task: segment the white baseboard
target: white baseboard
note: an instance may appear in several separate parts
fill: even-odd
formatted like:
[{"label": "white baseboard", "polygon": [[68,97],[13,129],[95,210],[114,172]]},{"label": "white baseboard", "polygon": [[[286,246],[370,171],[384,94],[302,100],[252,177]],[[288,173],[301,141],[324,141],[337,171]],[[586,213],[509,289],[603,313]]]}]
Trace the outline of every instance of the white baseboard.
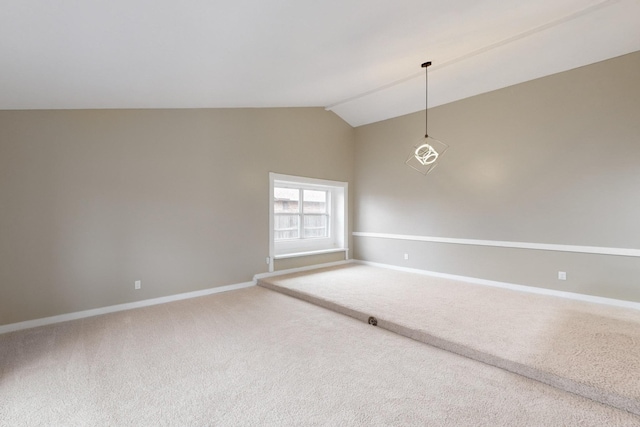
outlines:
[{"label": "white baseboard", "polygon": [[70,313],[4,325],[0,325],[0,334],[79,319],[105,314],[177,301],[250,287],[255,285],[257,280],[263,278],[355,263],[420,274],[470,283],[538,294],[555,296],[569,299],[640,310],[640,303],[635,302],[568,292],[495,281],[477,278],[430,271],[359,260],[350,259],[346,260],[273,272],[256,274],[253,281],[229,285],[202,290],[145,300]]},{"label": "white baseboard", "polygon": [[424,270],[397,266],[373,262],[358,260],[354,260],[359,264],[372,266],[419,274],[435,277],[460,281],[469,283],[502,288],[537,294],[554,296],[569,299],[581,301],[640,310],[640,303],[636,302],[595,296],[563,291],[528,286],[464,276],[435,272]]},{"label": "white baseboard", "polygon": [[69,313],[43,318],[3,325],[0,325],[0,334],[63,322],[116,312],[155,305],[192,298],[254,286],[258,279],[268,277],[299,272],[322,268],[331,267],[350,263],[354,260],[346,260],[335,262],[315,265],[267,273],[256,274],[253,281],[185,293],[128,303]]},{"label": "white baseboard", "polygon": [[261,273],[254,275],[254,282],[260,279],[270,277],[288,274],[307,271],[324,268],[331,267],[353,263],[354,261],[353,259],[344,260],[328,263],[314,265],[283,270],[274,271],[274,272]]},{"label": "white baseboard", "polygon": [[184,293],[163,297],[156,298],[104,307],[59,315],[4,325],[0,325],[0,334],[63,322],[105,314],[149,306],[187,299],[193,298],[250,287],[256,285],[254,281],[206,289],[202,290]]}]

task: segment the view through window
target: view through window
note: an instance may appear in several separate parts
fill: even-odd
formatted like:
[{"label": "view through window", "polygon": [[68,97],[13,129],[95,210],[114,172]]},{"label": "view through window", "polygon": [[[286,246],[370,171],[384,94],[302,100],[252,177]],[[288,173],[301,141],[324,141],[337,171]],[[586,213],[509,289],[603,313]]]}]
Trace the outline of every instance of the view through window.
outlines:
[{"label": "view through window", "polygon": [[329,211],[330,195],[327,191],[293,188],[274,187],[274,237],[275,241],[295,239],[322,238],[330,237],[330,216]]}]

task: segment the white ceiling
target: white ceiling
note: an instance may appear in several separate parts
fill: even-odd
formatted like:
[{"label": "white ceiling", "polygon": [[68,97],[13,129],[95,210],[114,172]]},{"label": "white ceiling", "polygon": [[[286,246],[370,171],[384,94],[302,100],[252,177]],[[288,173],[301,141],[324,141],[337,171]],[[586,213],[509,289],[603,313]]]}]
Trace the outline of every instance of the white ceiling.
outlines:
[{"label": "white ceiling", "polygon": [[430,107],[640,50],[640,0],[547,0],[525,1],[489,0],[182,0],[0,0],[0,109],[169,108],[324,106],[355,127],[424,109],[424,70],[419,65],[429,59],[429,103]]}]

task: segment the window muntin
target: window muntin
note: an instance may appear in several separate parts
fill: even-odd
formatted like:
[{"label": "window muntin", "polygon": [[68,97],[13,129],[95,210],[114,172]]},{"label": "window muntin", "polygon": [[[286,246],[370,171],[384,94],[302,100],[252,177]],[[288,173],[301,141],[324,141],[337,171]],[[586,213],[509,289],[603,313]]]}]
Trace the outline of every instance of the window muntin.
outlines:
[{"label": "window muntin", "polygon": [[291,186],[274,186],[273,202],[274,222],[274,242],[297,239],[330,238],[330,192],[325,190],[310,189],[309,188]]}]

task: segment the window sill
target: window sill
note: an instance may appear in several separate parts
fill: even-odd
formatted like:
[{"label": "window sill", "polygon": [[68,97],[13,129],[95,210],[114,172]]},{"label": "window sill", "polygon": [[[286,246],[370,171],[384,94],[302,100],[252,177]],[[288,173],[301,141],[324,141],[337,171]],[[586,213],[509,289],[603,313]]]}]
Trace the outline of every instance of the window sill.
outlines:
[{"label": "window sill", "polygon": [[300,252],[290,253],[274,255],[274,260],[291,258],[308,256],[324,254],[339,252],[347,252],[349,248],[333,248],[329,249],[319,250]]}]

